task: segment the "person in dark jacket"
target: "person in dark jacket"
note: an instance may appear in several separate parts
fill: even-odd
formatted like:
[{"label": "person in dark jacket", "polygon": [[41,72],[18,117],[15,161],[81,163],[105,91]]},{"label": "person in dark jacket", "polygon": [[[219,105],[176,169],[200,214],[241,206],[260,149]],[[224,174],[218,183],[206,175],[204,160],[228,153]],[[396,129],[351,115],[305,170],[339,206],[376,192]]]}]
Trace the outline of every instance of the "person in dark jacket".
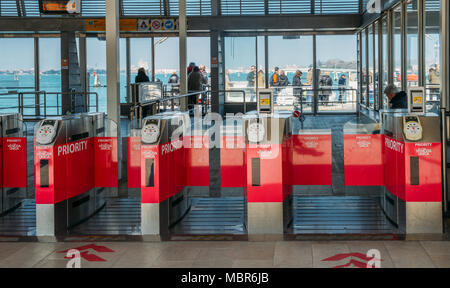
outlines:
[{"label": "person in dark jacket", "polygon": [[248,84],[247,87],[254,88],[255,86],[256,71],[256,67],[253,65],[251,67],[251,71],[249,72],[247,76],[247,80]]},{"label": "person in dark jacket", "polygon": [[301,88],[303,84],[302,83],[301,81],[302,73],[300,70],[297,70],[296,73],[293,78],[292,82],[294,98],[297,102],[297,104],[301,103],[302,98],[299,97],[303,97],[302,95],[303,89]]},{"label": "person in dark jacket", "polygon": [[146,75],[145,70],[145,69],[141,67],[141,68],[138,69],[138,73],[136,77],[135,78],[135,83],[148,82],[150,81],[148,76]]},{"label": "person in dark jacket", "polygon": [[279,86],[284,87],[289,86],[289,80],[284,70],[282,70],[280,71],[279,80]]},{"label": "person in dark jacket", "polygon": [[187,73],[188,75],[192,72],[194,67],[196,66],[194,62],[190,62],[189,66],[187,68]]},{"label": "person in dark jacket", "polygon": [[[201,92],[203,89],[203,85],[207,84],[198,66],[195,66],[190,74],[189,73],[188,80],[188,93],[197,92],[197,91]],[[198,95],[194,95],[189,97],[188,98],[188,104],[197,104]]]},{"label": "person in dark jacket", "polygon": [[384,92],[387,97],[389,100],[390,108],[393,109],[404,109],[408,108],[407,95],[404,91],[397,92],[397,88],[395,85],[391,84],[385,88]]},{"label": "person in dark jacket", "polygon": [[173,72],[168,81],[168,85],[169,83],[171,87],[171,90],[172,94],[177,93],[179,93],[179,77],[176,72]]},{"label": "person in dark jacket", "polygon": [[338,84],[340,89],[339,90],[339,97],[338,101],[341,103],[345,102],[346,100],[346,84],[347,80],[345,74],[342,74],[340,78],[339,79]]},{"label": "person in dark jacket", "polygon": [[331,77],[329,74],[329,72],[324,72],[326,73],[320,77],[319,84],[320,90],[319,97],[322,102],[322,105],[327,106],[329,101],[329,98],[332,93],[331,89],[333,85],[333,82]]}]

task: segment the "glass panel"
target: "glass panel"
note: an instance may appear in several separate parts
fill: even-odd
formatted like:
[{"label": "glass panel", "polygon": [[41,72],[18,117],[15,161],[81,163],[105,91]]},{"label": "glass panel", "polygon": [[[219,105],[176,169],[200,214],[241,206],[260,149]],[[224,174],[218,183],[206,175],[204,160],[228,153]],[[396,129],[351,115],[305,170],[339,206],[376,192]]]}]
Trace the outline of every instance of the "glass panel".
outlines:
[{"label": "glass panel", "polygon": [[210,75],[210,37],[188,37],[187,40],[187,58],[189,63],[194,62],[201,70],[206,75],[208,84],[207,83],[207,87],[209,87],[211,82]]},{"label": "glass panel", "polygon": [[[39,54],[40,76],[40,90],[48,92],[61,92],[61,50],[60,45],[61,41],[60,38],[39,38]],[[46,111],[47,115],[58,115],[62,112],[60,108],[61,102],[61,96],[54,94],[47,94],[47,107]],[[44,113],[43,105],[40,113]],[[42,104],[44,99],[40,99]],[[56,98],[56,97],[58,97],[58,102]]]},{"label": "glass panel", "polygon": [[[34,38],[0,38],[0,45],[1,49],[0,58],[0,94],[5,94],[9,91],[13,91],[17,90],[24,91],[35,91],[34,74]],[[11,94],[9,95],[0,95],[0,113],[14,112],[18,112],[18,94]]]},{"label": "glass panel", "polygon": [[[154,41],[155,61],[155,69],[154,73],[156,82],[160,81],[164,83],[162,84],[166,86],[170,77],[174,72],[179,76],[179,39],[176,37],[155,37]],[[152,78],[149,76],[150,80]]]},{"label": "glass panel", "polygon": [[418,28],[417,24],[418,18],[418,0],[409,0],[407,7],[407,55],[406,59],[407,61],[407,86],[418,86],[418,38]]},{"label": "glass panel", "polygon": [[402,55],[401,46],[401,18],[402,10],[400,5],[394,9],[393,14],[393,84],[397,86],[397,88],[402,89],[401,84],[401,59]]},{"label": "glass panel", "polygon": [[317,66],[319,78],[318,77],[319,89],[318,93],[319,99],[319,111],[350,112],[356,110],[356,90],[358,86],[357,75],[357,40],[356,35],[329,35],[325,36],[317,36]]},{"label": "glass panel", "polygon": [[374,107],[374,98],[375,100],[374,93],[374,67],[374,40],[373,25],[370,25],[368,29],[368,54],[369,58],[368,61],[369,75],[368,79],[369,83],[369,107],[373,109]]},{"label": "glass panel", "polygon": [[362,87],[361,88],[361,104],[366,105],[367,101],[367,36],[366,34],[367,30],[363,30],[361,34],[362,35],[361,42],[362,42],[361,49],[361,64],[362,69],[361,74],[362,72],[361,83]]},{"label": "glass panel", "polygon": [[[99,112],[106,112],[106,101],[107,97],[106,80],[106,42],[98,39],[90,37],[86,39],[87,57],[87,68],[90,76],[89,79],[89,92],[97,92],[99,99]],[[95,107],[96,103],[95,102],[96,100],[94,95],[90,95],[90,100],[89,107]]]},{"label": "glass panel", "polygon": [[379,71],[379,41],[379,34],[378,36],[379,30],[379,22],[374,23],[374,69],[373,73],[374,89],[374,109],[378,110],[379,108],[379,76],[380,78]]},{"label": "glass panel", "polygon": [[[312,36],[300,36],[290,36],[286,37],[282,36],[269,36],[269,86],[274,89],[274,102],[278,110],[291,110],[295,107],[304,111],[302,112],[311,112],[313,100],[312,82],[313,50],[313,40]],[[276,67],[280,68],[278,72],[274,71]],[[303,73],[297,75],[297,71]]]},{"label": "glass panel", "polygon": [[426,7],[425,50],[425,68],[427,96],[427,110],[430,111],[437,112],[440,104],[440,65],[439,67],[440,59],[440,9],[440,0],[426,0]]},{"label": "glass panel", "polygon": [[[382,78],[382,86],[383,84],[382,90],[384,93],[384,89],[388,86],[389,56],[389,39],[388,24],[388,20],[385,16],[382,20],[382,41],[383,49],[382,53],[383,61],[382,65],[383,69]],[[382,108],[386,110],[387,106],[388,100],[386,96],[383,92],[383,102]]]},{"label": "glass panel", "polygon": [[[225,90],[244,90],[246,93],[246,99],[250,96],[249,101],[256,102],[255,95],[255,90],[254,88],[256,84],[252,75],[253,68],[256,72],[256,37],[225,37]],[[230,103],[243,103],[243,94],[238,92],[227,92],[225,96],[225,102]],[[262,68],[263,63],[260,63],[258,68]]]}]

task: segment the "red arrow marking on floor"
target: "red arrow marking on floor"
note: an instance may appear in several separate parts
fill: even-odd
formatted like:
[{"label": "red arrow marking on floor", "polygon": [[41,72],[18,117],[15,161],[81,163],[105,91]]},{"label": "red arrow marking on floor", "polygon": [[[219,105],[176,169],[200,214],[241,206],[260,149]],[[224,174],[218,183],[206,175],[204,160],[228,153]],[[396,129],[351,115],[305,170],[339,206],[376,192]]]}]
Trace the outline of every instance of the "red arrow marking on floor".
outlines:
[{"label": "red arrow marking on floor", "polygon": [[[377,259],[373,257],[369,257],[364,254],[356,252],[352,253],[345,253],[337,254],[333,256],[326,258],[320,261],[338,261],[351,257],[355,257],[367,262],[368,261],[372,260],[376,260],[383,261],[383,259]],[[351,260],[347,263],[342,265],[339,265],[332,268],[341,268],[348,267],[353,264],[355,266],[361,268],[367,268],[367,263],[364,263],[360,261],[353,259],[349,259]]]},{"label": "red arrow marking on floor", "polygon": [[[355,252],[356,253],[347,253],[337,254],[328,258],[321,260],[322,261],[337,261],[350,257],[355,257],[365,261],[368,261],[373,259],[373,257],[368,257],[364,254]],[[381,258],[380,260],[382,261]]]},{"label": "red arrow marking on floor", "polygon": [[[82,258],[90,262],[106,262],[106,260],[94,254],[89,254],[89,251],[85,251],[80,253],[81,258]],[[63,257],[66,259],[72,259],[76,256],[71,256],[73,257]]]},{"label": "red arrow marking on floor", "polygon": [[[104,246],[98,246],[94,244],[90,244],[82,246],[75,248],[71,248],[74,249],[81,251],[85,250],[92,249],[97,252],[103,253],[104,252],[115,252],[115,251]],[[67,253],[67,252],[72,249],[68,249],[66,250],[57,252],[60,253]]]},{"label": "red arrow marking on floor", "polygon": [[347,263],[346,264],[333,267],[331,268],[343,268],[351,266],[352,264],[357,267],[361,268],[365,268],[367,267],[367,263],[364,263],[353,259],[351,260]]}]

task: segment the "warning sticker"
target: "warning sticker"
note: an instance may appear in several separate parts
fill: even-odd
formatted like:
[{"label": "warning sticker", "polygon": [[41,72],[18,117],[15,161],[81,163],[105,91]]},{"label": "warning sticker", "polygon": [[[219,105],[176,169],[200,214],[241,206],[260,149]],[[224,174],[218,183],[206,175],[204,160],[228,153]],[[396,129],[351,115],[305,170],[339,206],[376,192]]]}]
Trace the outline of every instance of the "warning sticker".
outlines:
[{"label": "warning sticker", "polygon": [[137,23],[138,27],[137,26],[139,32],[140,31],[149,31],[150,29],[149,24],[150,20],[148,19],[139,19]]}]

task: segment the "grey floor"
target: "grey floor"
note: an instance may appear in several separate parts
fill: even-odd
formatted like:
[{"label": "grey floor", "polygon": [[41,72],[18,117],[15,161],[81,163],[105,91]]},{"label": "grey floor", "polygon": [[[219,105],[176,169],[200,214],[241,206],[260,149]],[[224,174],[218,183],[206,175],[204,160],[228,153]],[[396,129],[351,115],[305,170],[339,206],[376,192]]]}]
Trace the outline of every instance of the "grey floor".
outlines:
[{"label": "grey floor", "polygon": [[[381,268],[406,267],[414,268],[425,267],[429,268],[440,267],[450,268],[450,242],[446,241],[291,241],[269,242],[215,241],[171,241],[167,242],[71,242],[45,243],[0,243],[0,267],[66,267],[69,260],[64,258],[66,254],[62,251],[75,248],[80,248],[82,252],[99,257],[104,261],[88,261],[82,257],[81,262],[81,268],[145,267],[190,268],[194,267],[207,268],[221,267],[266,268],[274,267],[285,268],[309,268],[313,267],[322,268],[338,267],[350,263],[350,267],[358,267],[351,262],[355,260],[363,264],[368,263],[357,256],[366,255],[369,250],[377,249],[381,260]],[[107,247],[98,252],[93,247],[86,249],[86,245],[92,245]],[[340,260],[332,261],[325,260],[339,254],[344,257]]]}]

